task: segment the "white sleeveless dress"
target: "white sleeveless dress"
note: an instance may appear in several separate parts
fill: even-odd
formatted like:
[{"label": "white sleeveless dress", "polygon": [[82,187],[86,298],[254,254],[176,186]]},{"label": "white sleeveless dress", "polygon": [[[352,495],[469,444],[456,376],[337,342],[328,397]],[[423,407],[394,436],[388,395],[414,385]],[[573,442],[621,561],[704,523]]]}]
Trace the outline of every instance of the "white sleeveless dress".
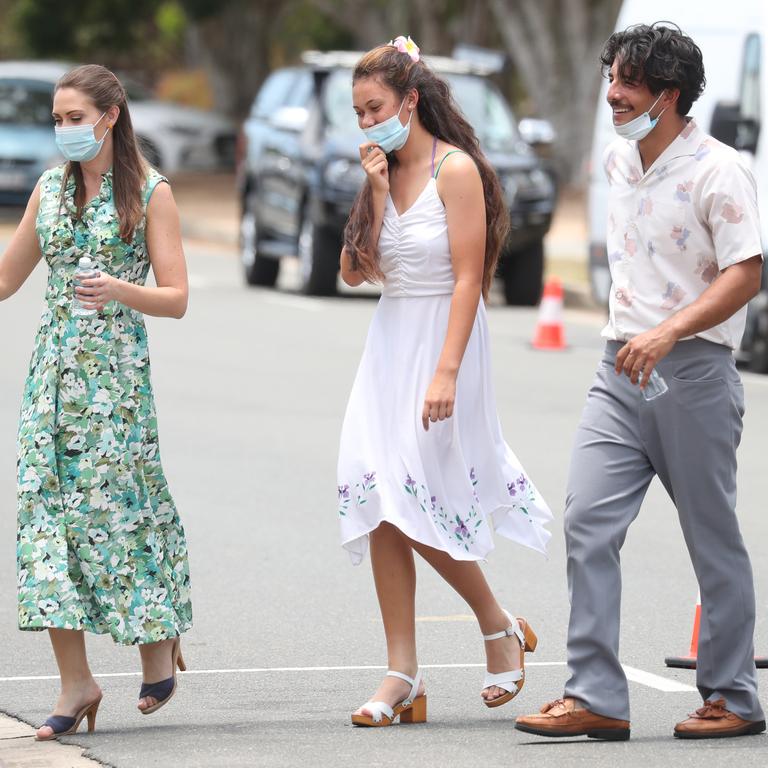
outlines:
[{"label": "white sleeveless dress", "polygon": [[433,176],[411,208],[400,216],[388,196],[379,244],[384,281],[382,295],[374,315],[343,422],[338,467],[338,509],[342,543],[356,565],[363,560],[368,547],[368,534],[386,520],[412,539],[447,553],[457,560],[483,560],[493,547],[491,527],[501,535],[544,553],[551,534],[544,526],[552,519],[551,512],[502,436],[491,379],[490,349],[485,306],[481,299],[459,373],[453,417],[424,429],[421,418],[424,400],[445,341],[455,281],[451,264],[446,213]]}]

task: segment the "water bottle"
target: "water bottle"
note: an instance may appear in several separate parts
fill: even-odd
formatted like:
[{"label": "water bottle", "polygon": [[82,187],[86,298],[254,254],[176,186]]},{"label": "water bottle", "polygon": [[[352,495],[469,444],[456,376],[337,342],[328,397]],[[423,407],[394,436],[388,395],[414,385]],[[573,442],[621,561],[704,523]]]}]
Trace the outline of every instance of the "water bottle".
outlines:
[{"label": "water bottle", "polygon": [[[95,277],[97,272],[95,263],[87,256],[79,258],[78,266],[74,274],[74,285],[80,285],[82,280]],[[76,295],[73,299],[72,315],[79,317],[87,317],[97,314],[95,309],[86,309]]]},{"label": "water bottle", "polygon": [[661,376],[654,367],[647,379],[647,382],[645,388],[641,390],[644,398],[647,401],[651,401],[659,397],[668,391],[668,385],[662,376]]}]

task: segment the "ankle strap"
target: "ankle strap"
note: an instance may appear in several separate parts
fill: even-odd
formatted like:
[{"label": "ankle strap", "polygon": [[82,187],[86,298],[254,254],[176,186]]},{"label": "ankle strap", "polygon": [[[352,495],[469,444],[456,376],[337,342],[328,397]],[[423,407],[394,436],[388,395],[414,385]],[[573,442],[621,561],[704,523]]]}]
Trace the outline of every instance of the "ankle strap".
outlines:
[{"label": "ankle strap", "polygon": [[389,676],[401,679],[411,685],[411,690],[407,698],[401,704],[408,707],[416,697],[418,693],[418,689],[420,684],[422,675],[420,670],[418,670],[414,679],[402,673],[392,670],[388,670],[385,676]]},{"label": "ankle strap", "polygon": [[508,627],[502,631],[487,635],[483,635],[484,640],[489,641],[515,636],[524,648],[525,637],[516,618],[515,618],[505,610],[503,611],[510,623]]}]

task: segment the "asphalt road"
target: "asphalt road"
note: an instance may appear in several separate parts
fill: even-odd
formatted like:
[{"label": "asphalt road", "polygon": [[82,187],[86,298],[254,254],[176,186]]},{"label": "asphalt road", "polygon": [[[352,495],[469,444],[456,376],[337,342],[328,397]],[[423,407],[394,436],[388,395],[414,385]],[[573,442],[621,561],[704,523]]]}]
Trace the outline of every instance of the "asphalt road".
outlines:
[{"label": "asphalt road", "polygon": [[[418,635],[429,695],[429,724],[380,730],[352,729],[348,714],[373,692],[386,660],[369,565],[353,568],[339,546],[336,518],[335,461],[342,414],[375,302],[367,298],[308,299],[287,291],[248,290],[242,285],[236,260],[227,249],[187,242],[193,297],[184,321],[148,320],[164,466],[189,535],[196,626],[183,640],[189,672],[181,676],[176,700],[155,715],[143,718],[135,708],[139,685],[137,652],[102,637],[89,638],[90,658],[105,692],[96,733],[69,738],[101,762],[121,768],[165,766],[453,766],[518,764],[528,766],[765,766],[768,737],[683,743],[672,738],[672,725],[699,704],[692,672],[665,669],[662,658],[688,650],[697,587],[671,504],[655,482],[625,545],[622,657],[632,674],[632,741],[624,743],[537,739],[512,730],[513,719],[560,695],[567,675],[564,640],[568,610],[561,518],[570,442],[600,350],[598,315],[567,312],[568,352],[538,353],[529,348],[536,312],[495,306],[490,313],[495,382],[506,437],[556,513],[549,560],[499,538],[485,570],[507,609],[528,618],[541,638],[519,699],[494,711],[480,704],[483,649],[478,629],[461,600],[428,568],[419,566]],[[18,295],[0,307],[0,709],[34,724],[45,719],[57,695],[56,669],[46,635],[16,630],[15,581],[15,436],[21,392],[41,304],[44,276],[40,268]],[[753,560],[759,595],[757,650],[768,654],[768,546],[766,450],[768,446],[768,377],[745,376],[748,410],[740,460],[740,516]],[[768,673],[761,671],[762,699],[768,709]]]}]

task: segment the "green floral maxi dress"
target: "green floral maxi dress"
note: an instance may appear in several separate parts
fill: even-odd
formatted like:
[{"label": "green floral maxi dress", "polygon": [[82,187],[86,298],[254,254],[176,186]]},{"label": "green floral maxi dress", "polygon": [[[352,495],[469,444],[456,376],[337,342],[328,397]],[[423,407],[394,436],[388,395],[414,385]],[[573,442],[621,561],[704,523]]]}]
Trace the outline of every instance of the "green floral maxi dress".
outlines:
[{"label": "green floral maxi dress", "polygon": [[[42,254],[49,267],[46,303],[36,341],[22,403],[18,443],[18,528],[17,543],[19,627],[24,630],[55,628],[110,633],[116,642],[127,644],[154,642],[179,635],[192,625],[186,538],[161,466],[144,315],[114,301],[92,317],[73,317],[73,274],[80,256],[88,255],[109,274],[132,283],[144,284],[150,265],[143,219],[129,244],[121,240],[112,193],[112,172],[103,175],[100,191],[77,219],[74,201],[74,179],[70,179],[61,208],[63,166],[46,172],[41,179],[39,213],[35,224]],[[144,209],[156,185],[165,178],[149,169],[144,194]]]}]

